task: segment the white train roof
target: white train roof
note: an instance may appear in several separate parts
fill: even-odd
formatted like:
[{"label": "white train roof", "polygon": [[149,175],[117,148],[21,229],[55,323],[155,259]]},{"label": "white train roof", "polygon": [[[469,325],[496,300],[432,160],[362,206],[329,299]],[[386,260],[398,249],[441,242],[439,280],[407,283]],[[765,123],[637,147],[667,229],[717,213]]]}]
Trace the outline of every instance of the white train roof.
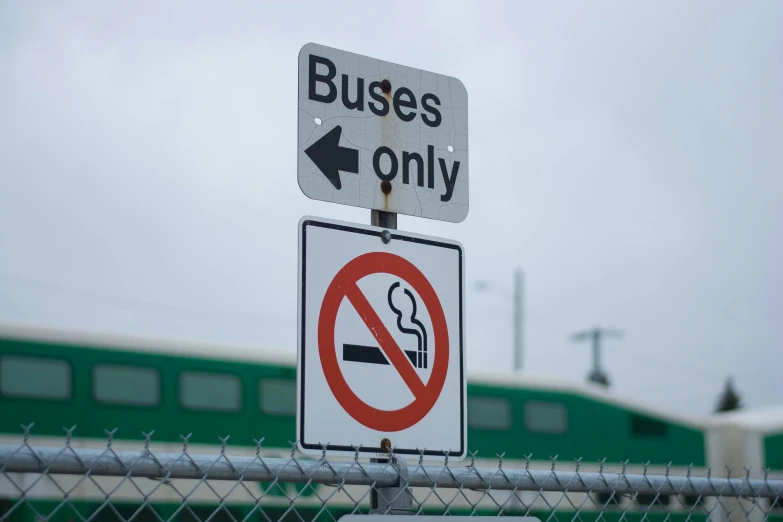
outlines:
[{"label": "white train roof", "polygon": [[252,361],[292,365],[296,365],[296,352],[289,350],[271,350],[247,344],[228,344],[161,337],[144,337],[132,334],[109,334],[100,332],[65,330],[24,325],[0,325],[0,338],[45,342],[100,348],[162,354],[171,354],[194,357],[240,361]]},{"label": "white train roof", "polygon": [[[224,345],[217,343],[167,338],[156,338],[122,334],[109,334],[98,332],[64,330],[27,325],[0,325],[0,338],[15,339],[67,344],[107,349],[127,350],[151,353],[164,353],[203,358],[274,363],[292,366],[296,364],[296,351],[290,349],[270,350],[251,345]],[[706,416],[681,415],[648,404],[622,397],[598,385],[561,378],[523,373],[517,374],[476,371],[468,371],[470,383],[507,386],[511,388],[566,391],[584,397],[699,429],[703,428],[708,420]]]},{"label": "white train roof", "polygon": [[517,374],[478,372],[468,372],[470,382],[476,384],[483,383],[528,389],[553,390],[564,391],[581,396],[650,416],[660,418],[697,429],[701,429],[706,425],[707,417],[698,415],[683,415],[640,401],[621,396],[599,385],[558,377],[528,374],[524,373]]}]

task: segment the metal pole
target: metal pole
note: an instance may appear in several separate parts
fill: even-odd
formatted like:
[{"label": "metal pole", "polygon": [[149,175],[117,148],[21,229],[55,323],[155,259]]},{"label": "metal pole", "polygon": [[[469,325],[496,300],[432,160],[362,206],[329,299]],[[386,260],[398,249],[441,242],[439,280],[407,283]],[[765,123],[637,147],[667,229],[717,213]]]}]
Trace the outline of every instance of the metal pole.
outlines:
[{"label": "metal pole", "polygon": [[601,330],[597,328],[593,331],[593,374],[596,376],[600,375],[600,352]]},{"label": "metal pole", "polygon": [[385,228],[390,229],[397,229],[397,214],[395,213],[388,212],[376,210],[371,210],[371,225]]},{"label": "metal pole", "polygon": [[393,486],[381,487],[376,486],[371,489],[371,503],[370,514],[393,515],[413,515],[413,500],[412,495],[408,487],[409,475],[407,464],[403,458],[391,455],[389,459],[371,459],[375,461],[391,461],[393,469],[397,472],[398,479],[397,484]]},{"label": "metal pole", "polygon": [[[381,449],[390,453],[390,458],[372,458],[371,463],[391,463],[398,476],[397,485],[387,487],[371,486],[370,503],[370,514],[403,515],[413,515],[413,501],[411,493],[407,486],[408,478],[408,470],[407,465],[403,458],[397,457],[391,454],[392,449],[391,440],[384,438],[381,442]],[[397,214],[378,210],[371,210],[371,225],[391,229],[397,229]]]},{"label": "metal pole", "polygon": [[515,270],[514,295],[514,370],[518,372],[522,370],[523,342],[523,275],[521,269]]}]

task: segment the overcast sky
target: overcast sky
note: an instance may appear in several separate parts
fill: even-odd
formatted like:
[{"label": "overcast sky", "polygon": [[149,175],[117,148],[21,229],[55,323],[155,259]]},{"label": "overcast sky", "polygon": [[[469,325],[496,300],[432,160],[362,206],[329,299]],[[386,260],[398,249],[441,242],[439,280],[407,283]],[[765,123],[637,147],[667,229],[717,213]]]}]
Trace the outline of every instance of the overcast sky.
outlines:
[{"label": "overcast sky", "polygon": [[[525,370],[582,381],[590,368],[589,346],[568,341],[571,333],[597,324],[623,329],[625,337],[605,343],[604,360],[616,393],[680,412],[705,413],[712,409],[725,376],[732,375],[748,406],[783,403],[783,1],[724,2],[691,0],[686,2],[314,2],[307,4],[256,2],[1,2],[0,13],[0,322],[249,344],[296,353],[297,221],[305,214],[369,223],[369,211],[308,200],[296,182],[297,54],[304,43],[313,42],[460,78],[469,92],[470,212],[464,223],[454,224],[400,216],[398,228],[459,240],[466,247],[468,283],[488,278],[510,291],[515,266],[526,272]],[[468,369],[508,371],[512,362],[511,299],[501,291],[481,293],[467,289]]]}]

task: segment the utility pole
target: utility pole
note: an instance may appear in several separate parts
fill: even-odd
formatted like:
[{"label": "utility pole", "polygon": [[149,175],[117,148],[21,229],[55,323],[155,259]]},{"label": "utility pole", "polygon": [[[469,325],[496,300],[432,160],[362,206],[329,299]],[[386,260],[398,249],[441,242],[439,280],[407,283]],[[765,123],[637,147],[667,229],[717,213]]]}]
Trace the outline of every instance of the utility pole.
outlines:
[{"label": "utility pole", "polygon": [[608,377],[601,367],[600,354],[601,356],[601,342],[603,338],[614,337],[622,337],[622,332],[618,330],[601,328],[597,327],[592,329],[577,333],[572,336],[572,340],[576,342],[587,340],[591,340],[593,361],[592,369],[588,377],[588,381],[597,383],[605,386],[609,385]]},{"label": "utility pole", "polygon": [[522,369],[523,347],[523,274],[520,268],[515,271],[514,284],[514,370],[519,373]]},{"label": "utility pole", "polygon": [[509,292],[508,288],[496,284],[488,280],[480,280],[475,282],[475,289],[479,291],[496,290],[503,294],[506,299],[512,297],[513,313],[512,319],[513,335],[513,368],[515,372],[521,371],[523,363],[523,350],[524,338],[523,319],[524,315],[523,310],[523,271],[518,267],[514,272],[514,282],[513,291]]}]

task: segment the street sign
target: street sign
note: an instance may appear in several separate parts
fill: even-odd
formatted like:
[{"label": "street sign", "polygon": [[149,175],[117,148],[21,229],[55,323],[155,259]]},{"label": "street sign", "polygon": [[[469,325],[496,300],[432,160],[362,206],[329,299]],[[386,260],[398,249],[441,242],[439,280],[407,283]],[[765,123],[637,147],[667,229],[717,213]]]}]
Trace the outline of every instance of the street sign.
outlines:
[{"label": "street sign", "polygon": [[305,453],[320,454],[324,448],[331,454],[381,454],[382,440],[388,438],[396,453],[443,457],[445,453],[458,460],[466,455],[466,395],[463,312],[464,256],[462,246],[454,241],[306,216],[299,223],[299,327],[297,429],[299,449]]},{"label": "street sign", "polygon": [[378,210],[454,222],[462,222],[468,214],[468,102],[466,89],[458,79],[310,43],[302,48],[299,55],[298,182],[303,193],[313,199]]}]

